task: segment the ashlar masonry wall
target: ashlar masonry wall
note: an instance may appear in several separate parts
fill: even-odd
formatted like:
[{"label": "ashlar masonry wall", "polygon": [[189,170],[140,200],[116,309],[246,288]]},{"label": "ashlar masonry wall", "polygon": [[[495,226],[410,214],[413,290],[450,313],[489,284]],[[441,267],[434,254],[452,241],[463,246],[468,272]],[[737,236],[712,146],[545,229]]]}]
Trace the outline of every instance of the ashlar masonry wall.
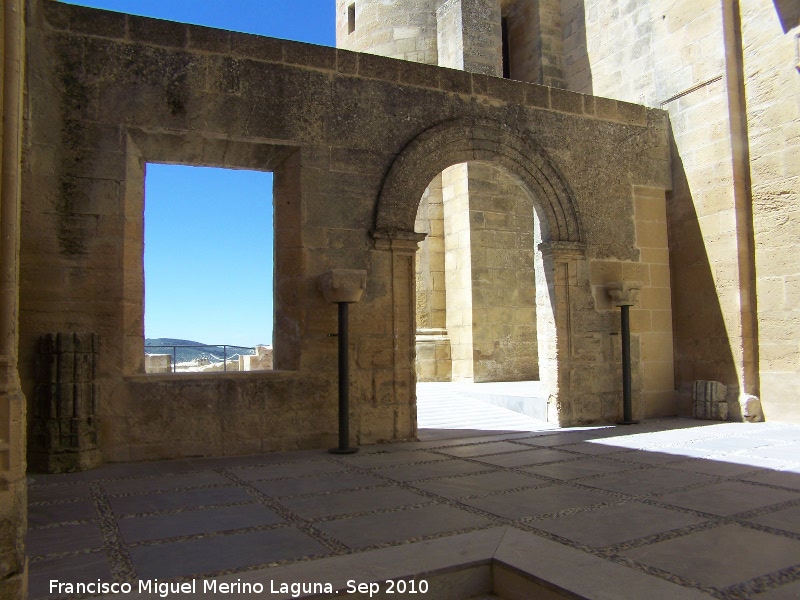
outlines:
[{"label": "ashlar masonry wall", "polygon": [[800,75],[797,64],[800,11],[797,2],[778,0],[682,0],[666,3],[643,0],[628,1],[624,12],[614,0],[563,0],[561,16],[564,28],[564,72],[568,89],[664,108],[669,112],[673,142],[673,190],[667,201],[673,288],[676,385],[682,412],[690,411],[692,380],[701,379],[719,380],[728,386],[730,406],[737,408],[736,397],[746,394],[760,395],[767,419],[799,420],[797,321],[795,292],[798,215],[795,206],[800,159],[796,153]]},{"label": "ashlar masonry wall", "polygon": [[[599,260],[641,264],[645,255],[634,214],[638,196],[654,196],[671,188],[666,115],[640,106],[486,76],[334,49],[141,18],[46,1],[34,6],[29,29],[27,155],[23,181],[20,319],[20,376],[28,397],[36,385],[36,348],[41,335],[82,331],[97,334],[96,372],[98,440],[104,460],[116,461],[330,446],[336,439],[336,339],[336,307],[326,304],[318,288],[318,276],[333,268],[366,270],[367,288],[361,301],[351,308],[351,431],[356,444],[416,436],[414,373],[416,216],[425,187],[447,167],[475,160],[514,174],[541,216],[544,274],[556,336],[541,354],[551,363],[551,418],[564,424],[613,419],[620,415],[620,364],[615,348],[619,311],[602,307],[592,290],[592,268]],[[208,375],[147,375],[143,373],[142,215],[144,167],[151,161],[270,170],[275,172],[275,371]],[[634,335],[635,399],[638,415],[673,414],[674,406],[643,404],[650,391],[641,375],[647,339]]]}]

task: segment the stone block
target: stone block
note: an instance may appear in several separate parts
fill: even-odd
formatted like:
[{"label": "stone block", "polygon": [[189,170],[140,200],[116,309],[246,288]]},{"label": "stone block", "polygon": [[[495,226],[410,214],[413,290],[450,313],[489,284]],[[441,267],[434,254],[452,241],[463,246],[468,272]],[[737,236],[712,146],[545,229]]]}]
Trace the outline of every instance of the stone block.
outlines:
[{"label": "stone block", "polygon": [[145,372],[154,374],[163,373],[172,373],[172,355],[168,354],[145,354]]},{"label": "stone block", "polygon": [[555,88],[550,88],[550,95],[551,109],[576,114],[583,114],[583,106],[582,95],[572,92]]},{"label": "stone block", "polygon": [[187,33],[188,26],[184,24],[170,21],[128,15],[128,35],[131,40],[145,42],[161,46],[182,48],[186,46],[188,36]]},{"label": "stone block", "polygon": [[725,421],[728,417],[728,405],[726,400],[727,388],[724,384],[716,381],[710,381],[698,380],[693,383],[693,389],[692,393],[693,403],[693,417],[701,419]]}]

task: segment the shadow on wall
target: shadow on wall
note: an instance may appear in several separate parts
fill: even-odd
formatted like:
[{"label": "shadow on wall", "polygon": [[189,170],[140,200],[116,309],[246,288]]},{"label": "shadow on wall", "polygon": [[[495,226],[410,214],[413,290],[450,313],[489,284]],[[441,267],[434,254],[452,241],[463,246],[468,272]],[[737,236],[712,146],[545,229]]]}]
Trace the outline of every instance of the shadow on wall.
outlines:
[{"label": "shadow on wall", "polygon": [[777,14],[781,22],[782,28],[785,33],[794,28],[800,25],[800,2],[797,0],[773,0]]},{"label": "shadow on wall", "polygon": [[[673,316],[675,371],[675,380],[679,415],[692,414],[692,383],[696,380],[719,381],[728,386],[729,394],[738,394],[737,376],[730,341],[722,314],[713,273],[691,191],[677,147],[671,135],[671,153],[673,180],[673,190],[667,203]],[[732,402],[731,406],[738,407],[738,402]]]}]

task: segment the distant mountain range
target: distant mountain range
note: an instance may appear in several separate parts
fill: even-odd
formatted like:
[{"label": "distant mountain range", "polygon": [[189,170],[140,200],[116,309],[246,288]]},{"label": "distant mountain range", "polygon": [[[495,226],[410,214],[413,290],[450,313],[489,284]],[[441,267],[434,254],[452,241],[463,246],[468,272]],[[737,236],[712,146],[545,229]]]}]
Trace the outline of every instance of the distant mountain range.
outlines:
[{"label": "distant mountain range", "polygon": [[[179,347],[175,349],[175,362],[180,363],[207,359],[211,362],[221,362],[223,358],[223,348],[219,346],[208,346],[195,341],[171,338],[145,338],[145,354],[173,354],[173,346],[196,346],[196,348]],[[227,347],[227,359],[240,355],[255,354],[252,349],[248,350],[237,347]]]}]

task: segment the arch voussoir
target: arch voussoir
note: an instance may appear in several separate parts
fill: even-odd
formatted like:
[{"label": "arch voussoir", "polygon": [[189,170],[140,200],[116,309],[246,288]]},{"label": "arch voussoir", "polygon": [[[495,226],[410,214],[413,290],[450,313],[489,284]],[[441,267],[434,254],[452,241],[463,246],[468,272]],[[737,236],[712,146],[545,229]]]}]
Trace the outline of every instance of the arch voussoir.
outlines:
[{"label": "arch voussoir", "polygon": [[542,212],[547,230],[542,232],[548,241],[583,242],[583,236],[577,207],[566,182],[544,152],[539,148],[522,132],[496,121],[472,119],[460,119],[442,123],[422,132],[404,148],[395,160],[384,180],[378,200],[374,227],[376,232],[413,231],[418,204],[424,189],[436,175],[449,166],[474,160],[496,163],[508,169],[533,196]]}]

